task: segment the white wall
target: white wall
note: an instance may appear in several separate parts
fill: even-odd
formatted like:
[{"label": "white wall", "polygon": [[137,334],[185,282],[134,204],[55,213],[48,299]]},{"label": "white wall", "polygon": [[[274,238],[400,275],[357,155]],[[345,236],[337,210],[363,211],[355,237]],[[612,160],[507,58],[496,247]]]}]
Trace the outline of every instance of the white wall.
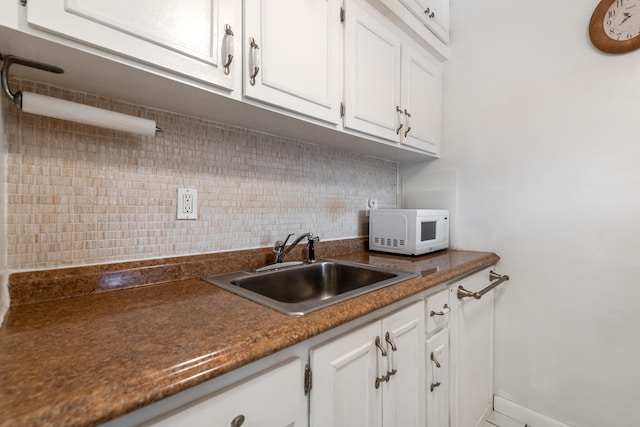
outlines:
[{"label": "white wall", "polygon": [[624,426],[639,425],[640,369],[637,362],[640,351],[640,139],[640,51],[614,57],[595,50],[588,39],[588,21],[598,1],[576,1],[452,0],[452,56],[445,69],[444,94],[444,135],[442,160],[406,168],[401,172],[413,185],[439,171],[455,174],[457,190],[456,244],[458,248],[496,251],[502,258],[498,269],[513,279],[497,294],[496,347],[496,394],[534,411],[576,427]]}]

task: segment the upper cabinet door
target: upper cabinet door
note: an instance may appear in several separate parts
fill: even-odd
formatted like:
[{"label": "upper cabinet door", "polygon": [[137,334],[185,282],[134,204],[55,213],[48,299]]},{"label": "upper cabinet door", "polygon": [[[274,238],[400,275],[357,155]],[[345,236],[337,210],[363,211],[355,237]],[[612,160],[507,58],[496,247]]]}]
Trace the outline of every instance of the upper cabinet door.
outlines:
[{"label": "upper cabinet door", "polygon": [[401,39],[390,28],[389,24],[381,20],[355,2],[347,2],[345,21],[345,112],[344,127],[393,141],[399,141],[399,128],[403,120],[400,102],[400,77]]},{"label": "upper cabinet door", "polygon": [[245,53],[244,96],[301,114],[336,124],[340,123],[340,106],[342,87],[342,49],[341,45],[342,35],[340,19],[340,3],[336,0],[300,0],[285,2],[278,2],[262,0],[245,0],[244,22],[245,28],[245,37],[243,49]]},{"label": "upper cabinet door", "polygon": [[428,53],[411,47],[406,43],[403,47],[402,83],[402,102],[408,113],[405,117],[406,122],[402,131],[403,135],[402,143],[409,146],[435,154],[439,154],[440,150],[441,132],[441,72],[439,63],[431,60]]},{"label": "upper cabinet door", "polygon": [[233,35],[241,35],[240,21],[241,5],[236,0],[193,0],[186,2],[167,0],[108,0],[29,0],[27,7],[27,20],[29,24],[42,29],[119,55],[135,61],[146,63],[226,89],[233,89],[234,84],[233,71],[240,63],[233,46]]},{"label": "upper cabinet door", "polygon": [[439,38],[447,44],[449,40],[449,0],[399,0]]}]

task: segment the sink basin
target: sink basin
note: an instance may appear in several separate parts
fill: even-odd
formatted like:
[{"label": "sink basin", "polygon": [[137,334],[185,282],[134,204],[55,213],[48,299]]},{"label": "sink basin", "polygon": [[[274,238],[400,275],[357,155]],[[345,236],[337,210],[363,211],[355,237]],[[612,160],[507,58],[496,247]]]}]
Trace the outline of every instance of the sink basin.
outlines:
[{"label": "sink basin", "polygon": [[277,264],[270,269],[240,271],[205,277],[206,281],[258,303],[262,304],[289,315],[302,315],[338,302],[412,278],[419,276],[419,274],[386,268],[336,260],[322,259],[312,263],[281,267]]}]

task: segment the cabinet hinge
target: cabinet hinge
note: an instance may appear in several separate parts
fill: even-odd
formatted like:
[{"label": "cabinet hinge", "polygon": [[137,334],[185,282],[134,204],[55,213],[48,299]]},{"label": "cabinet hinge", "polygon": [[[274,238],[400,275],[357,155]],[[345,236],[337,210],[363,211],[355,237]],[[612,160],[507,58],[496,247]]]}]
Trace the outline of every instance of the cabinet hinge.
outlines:
[{"label": "cabinet hinge", "polygon": [[312,372],[308,364],[305,366],[304,383],[304,391],[305,397],[309,393],[312,387]]},{"label": "cabinet hinge", "polygon": [[345,112],[345,108],[344,103],[341,102],[340,107],[340,117],[343,118],[344,118]]},{"label": "cabinet hinge", "polygon": [[342,7],[340,9],[340,22],[344,22],[345,20],[345,9],[346,8]]}]

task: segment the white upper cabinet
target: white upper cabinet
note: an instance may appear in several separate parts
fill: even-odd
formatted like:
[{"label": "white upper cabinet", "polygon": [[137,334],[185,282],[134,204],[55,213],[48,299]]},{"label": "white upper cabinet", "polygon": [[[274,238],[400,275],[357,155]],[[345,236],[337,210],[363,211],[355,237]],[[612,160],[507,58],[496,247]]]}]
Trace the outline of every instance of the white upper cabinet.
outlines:
[{"label": "white upper cabinet", "polygon": [[440,149],[441,72],[439,64],[425,51],[402,39],[377,12],[352,1],[347,4],[345,27],[345,128],[363,132],[392,142],[396,142],[437,155]]},{"label": "white upper cabinet", "polygon": [[299,0],[288,2],[278,2],[262,0],[245,0],[244,22],[245,28],[245,37],[243,49],[245,53],[244,96],[334,124],[340,123],[340,107],[342,88],[342,33],[340,19],[340,3],[336,0]]},{"label": "white upper cabinet", "polygon": [[442,103],[441,92],[441,77],[440,64],[429,59],[426,53],[411,47],[407,43],[403,46],[402,67],[402,98],[403,107],[406,112],[404,116],[404,125],[401,131],[402,135],[401,142],[406,145],[436,154],[440,152],[441,130],[441,107]]},{"label": "white upper cabinet", "polygon": [[240,66],[239,46],[234,48],[236,37],[241,37],[242,32],[240,26],[241,4],[234,0],[192,0],[188,2],[178,2],[167,0],[140,0],[136,1],[122,0],[30,0],[27,4],[27,21],[29,25],[141,62],[145,63],[208,83],[229,90],[234,88],[234,69]]},{"label": "white upper cabinet", "polygon": [[399,140],[398,128],[401,120],[400,91],[401,41],[399,36],[369,11],[354,1],[347,2],[345,17],[345,112],[344,127],[393,141]]},{"label": "white upper cabinet", "polygon": [[422,22],[439,38],[447,44],[449,40],[449,0],[385,0],[388,1],[400,1]]}]

